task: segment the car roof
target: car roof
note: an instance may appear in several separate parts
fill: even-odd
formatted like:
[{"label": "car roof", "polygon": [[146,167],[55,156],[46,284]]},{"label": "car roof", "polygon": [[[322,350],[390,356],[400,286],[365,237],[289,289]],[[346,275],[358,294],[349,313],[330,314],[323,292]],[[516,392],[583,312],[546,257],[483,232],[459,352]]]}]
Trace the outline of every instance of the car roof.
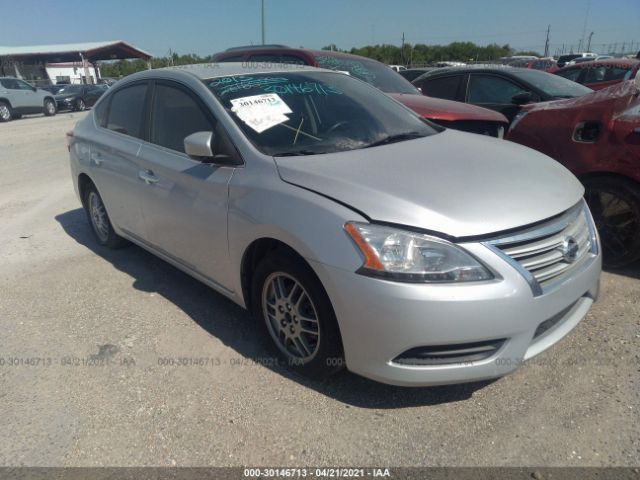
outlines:
[{"label": "car roof", "polygon": [[505,73],[515,75],[523,70],[528,71],[531,70],[501,65],[490,66],[485,64],[483,65],[471,65],[451,67],[443,67],[428,71],[423,75],[414,80],[414,82],[420,79],[428,78],[455,73],[467,73],[471,72],[478,73]]},{"label": "car roof", "polygon": [[609,59],[588,61],[589,62],[582,62],[578,64],[574,65],[570,65],[564,68],[584,68],[592,66],[619,66],[625,68],[632,68],[640,66],[640,60],[636,59],[614,58]]},{"label": "car roof", "polygon": [[169,67],[148,71],[152,77],[154,72],[179,71],[183,71],[191,74],[201,79],[208,79],[226,76],[245,75],[264,73],[281,73],[295,71],[325,71],[335,73],[335,71],[322,69],[310,66],[293,64],[286,64],[268,63],[252,65],[248,68],[246,63],[238,62],[222,62],[218,63],[195,64]]},{"label": "car roof", "polygon": [[367,60],[372,62],[381,63],[374,59],[348,53],[330,50],[320,50],[280,46],[264,46],[236,47],[214,54],[214,59],[219,56],[223,57],[242,55],[246,53],[265,53],[280,52],[284,54],[289,53],[304,53],[316,56],[328,56],[340,58],[349,58],[361,60]]}]

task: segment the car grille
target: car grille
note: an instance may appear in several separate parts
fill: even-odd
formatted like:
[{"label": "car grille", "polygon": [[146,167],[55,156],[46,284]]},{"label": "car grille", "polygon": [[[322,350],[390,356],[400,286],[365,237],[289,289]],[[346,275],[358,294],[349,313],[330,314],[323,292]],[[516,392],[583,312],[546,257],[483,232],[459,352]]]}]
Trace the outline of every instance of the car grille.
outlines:
[{"label": "car grille", "polygon": [[564,279],[577,267],[597,253],[595,229],[585,203],[581,201],[578,205],[556,218],[513,234],[486,242],[488,246],[519,270],[529,282],[535,295],[540,295],[550,290]]}]

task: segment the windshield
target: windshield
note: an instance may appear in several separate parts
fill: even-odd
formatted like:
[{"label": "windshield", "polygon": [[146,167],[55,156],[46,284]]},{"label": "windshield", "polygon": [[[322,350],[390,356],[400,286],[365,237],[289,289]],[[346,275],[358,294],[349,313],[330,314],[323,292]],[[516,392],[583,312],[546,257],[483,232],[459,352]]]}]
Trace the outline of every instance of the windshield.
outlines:
[{"label": "windshield", "polygon": [[279,72],[261,74],[229,76],[205,80],[205,84],[210,88],[245,134],[259,150],[268,155],[308,155],[352,150],[434,134],[436,130],[415,114],[380,92],[342,73],[318,72]]},{"label": "windshield", "polygon": [[523,70],[517,72],[517,76],[554,98],[570,98],[579,97],[592,92],[594,90],[562,77],[535,70]]},{"label": "windshield", "polygon": [[82,88],[80,85],[66,85],[59,89],[56,93],[57,94],[75,94],[80,92]]},{"label": "windshield", "polygon": [[351,75],[370,84],[387,93],[419,94],[416,88],[400,75],[385,65],[378,62],[365,59],[327,55],[316,55],[315,59],[319,67],[332,70],[347,72]]}]

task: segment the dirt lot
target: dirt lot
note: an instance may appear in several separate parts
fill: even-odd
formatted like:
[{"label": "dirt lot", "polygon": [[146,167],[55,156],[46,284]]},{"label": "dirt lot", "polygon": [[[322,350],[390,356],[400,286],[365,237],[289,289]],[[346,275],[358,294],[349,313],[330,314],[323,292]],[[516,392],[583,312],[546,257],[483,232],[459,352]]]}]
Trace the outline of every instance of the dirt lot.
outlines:
[{"label": "dirt lot", "polygon": [[[256,337],[252,319],[239,307],[139,248],[111,251],[96,247],[73,190],[64,135],[83,114],[64,114],[52,118],[32,117],[0,125],[0,396],[1,408],[0,465],[82,466],[329,465],[417,466],[421,465],[640,466],[640,266],[603,275],[601,298],[581,324],[566,339],[512,375],[490,383],[435,388],[403,389],[379,385],[346,372],[326,383],[308,382],[261,361],[268,355]],[[205,364],[172,365],[164,359],[202,358]]]}]

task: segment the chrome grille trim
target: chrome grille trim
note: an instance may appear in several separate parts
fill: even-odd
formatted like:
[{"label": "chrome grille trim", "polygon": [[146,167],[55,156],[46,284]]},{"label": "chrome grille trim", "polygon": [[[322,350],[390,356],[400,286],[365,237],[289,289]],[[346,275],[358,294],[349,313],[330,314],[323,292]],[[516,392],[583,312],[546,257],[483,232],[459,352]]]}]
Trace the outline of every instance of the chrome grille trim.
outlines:
[{"label": "chrome grille trim", "polygon": [[[598,253],[597,236],[590,213],[585,203],[583,200],[563,214],[553,219],[508,235],[491,239],[482,243],[516,269],[528,281],[534,296],[539,296],[557,287],[565,278]],[[561,250],[565,241],[573,243],[575,258],[565,258],[566,252]]]}]

